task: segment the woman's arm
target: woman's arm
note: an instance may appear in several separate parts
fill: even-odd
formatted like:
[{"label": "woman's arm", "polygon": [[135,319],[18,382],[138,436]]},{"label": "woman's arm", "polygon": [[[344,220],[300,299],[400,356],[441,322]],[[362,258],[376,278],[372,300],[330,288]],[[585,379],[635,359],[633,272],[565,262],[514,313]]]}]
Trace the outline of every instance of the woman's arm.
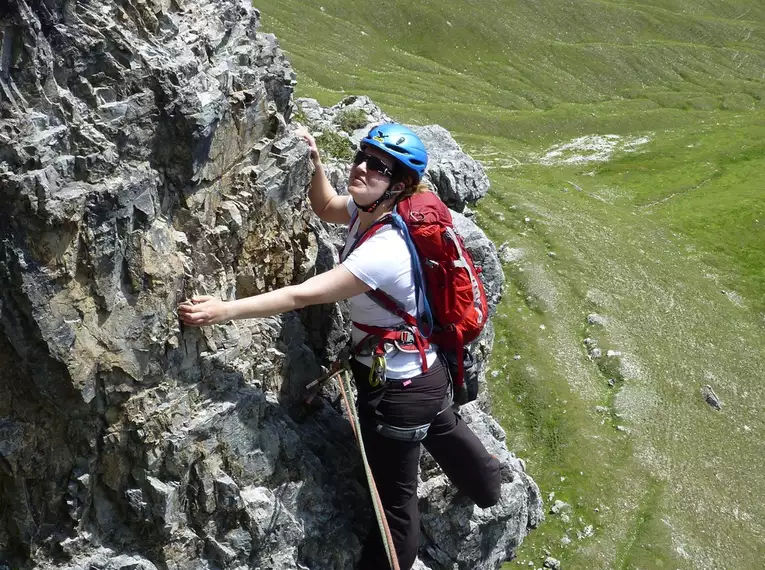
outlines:
[{"label": "woman's arm", "polygon": [[205,326],[238,319],[266,317],[311,305],[340,301],[369,291],[371,288],[352,274],[342,264],[329,271],[315,276],[300,284],[279,289],[263,294],[227,302],[210,296],[197,296],[178,307],[179,317],[185,324],[195,326]]},{"label": "woman's arm", "polygon": [[312,209],[319,218],[326,222],[344,224],[349,223],[351,218],[347,208],[349,196],[339,196],[330,183],[324,171],[315,139],[306,128],[301,126],[297,129],[296,134],[304,138],[309,145],[310,155],[315,167],[308,194]]}]

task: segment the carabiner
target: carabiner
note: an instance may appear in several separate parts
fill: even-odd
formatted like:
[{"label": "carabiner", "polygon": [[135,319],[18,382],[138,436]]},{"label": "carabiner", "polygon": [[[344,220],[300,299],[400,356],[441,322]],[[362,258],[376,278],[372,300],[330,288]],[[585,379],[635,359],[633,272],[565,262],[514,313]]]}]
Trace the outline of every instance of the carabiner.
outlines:
[{"label": "carabiner", "polygon": [[376,388],[382,385],[386,379],[386,361],[384,355],[374,355],[368,381],[371,387]]}]

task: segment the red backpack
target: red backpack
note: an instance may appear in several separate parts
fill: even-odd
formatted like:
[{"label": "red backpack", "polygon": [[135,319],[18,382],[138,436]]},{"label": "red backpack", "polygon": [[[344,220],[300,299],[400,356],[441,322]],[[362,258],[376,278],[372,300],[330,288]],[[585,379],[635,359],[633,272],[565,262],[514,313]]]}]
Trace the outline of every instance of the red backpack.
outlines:
[{"label": "red backpack", "polygon": [[[404,199],[398,203],[393,213],[378,220],[352,245],[348,254],[367,240],[388,223],[401,229],[412,254],[414,277],[417,301],[423,298],[425,313],[415,318],[404,310],[398,302],[379,289],[367,293],[376,303],[403,319],[417,338],[412,343],[421,354],[424,373],[428,369],[423,349],[431,342],[449,355],[456,392],[464,389],[465,345],[477,339],[488,318],[488,303],[483,284],[462,239],[454,230],[452,217],[449,210],[435,192],[422,192]],[[378,352],[383,350],[385,341],[395,341],[410,331],[395,331],[354,323],[362,331],[379,338]],[[467,398],[474,399],[477,393],[477,386]],[[350,223],[351,228],[355,222],[355,216]]]}]

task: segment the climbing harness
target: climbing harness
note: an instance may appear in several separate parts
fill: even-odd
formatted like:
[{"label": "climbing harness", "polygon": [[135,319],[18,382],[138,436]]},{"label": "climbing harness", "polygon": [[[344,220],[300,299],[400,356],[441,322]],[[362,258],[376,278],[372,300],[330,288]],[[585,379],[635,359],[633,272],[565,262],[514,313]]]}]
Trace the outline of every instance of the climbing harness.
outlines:
[{"label": "climbing harness", "polygon": [[400,570],[393,540],[383,508],[381,499],[370,468],[361,434],[361,427],[354,400],[350,382],[350,374],[344,369],[342,374],[336,373],[333,377],[337,377],[345,408],[350,420],[353,431],[359,446],[367,480],[373,500],[373,505],[379,529],[383,538],[383,542],[390,567],[394,570]]},{"label": "climbing harness", "polygon": [[404,428],[390,425],[383,422],[378,419],[375,423],[375,430],[381,435],[388,438],[402,441],[415,442],[419,442],[425,439],[431,424],[430,423],[418,426]]}]

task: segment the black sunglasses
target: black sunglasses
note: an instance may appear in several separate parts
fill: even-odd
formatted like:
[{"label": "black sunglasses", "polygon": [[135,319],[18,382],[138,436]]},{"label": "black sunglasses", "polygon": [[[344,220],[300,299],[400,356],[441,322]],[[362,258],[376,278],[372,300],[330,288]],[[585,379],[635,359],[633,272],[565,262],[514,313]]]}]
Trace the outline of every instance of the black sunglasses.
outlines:
[{"label": "black sunglasses", "polygon": [[372,155],[366,153],[362,150],[358,150],[354,158],[353,163],[355,166],[365,162],[367,166],[367,169],[377,172],[385,176],[390,177],[393,175],[393,171],[380,159]]}]

